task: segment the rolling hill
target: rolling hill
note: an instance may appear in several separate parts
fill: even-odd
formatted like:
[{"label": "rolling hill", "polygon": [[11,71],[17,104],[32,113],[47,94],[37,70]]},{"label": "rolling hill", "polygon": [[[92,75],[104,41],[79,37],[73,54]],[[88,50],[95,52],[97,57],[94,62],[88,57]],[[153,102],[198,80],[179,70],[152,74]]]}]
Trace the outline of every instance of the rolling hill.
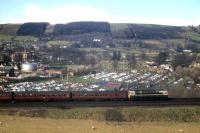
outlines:
[{"label": "rolling hill", "polygon": [[[49,41],[61,40],[74,41],[78,41],[83,44],[87,44],[92,43],[93,39],[98,39],[102,41],[101,45],[105,45],[103,44],[119,47],[135,45],[142,47],[147,47],[151,48],[156,46],[164,47],[168,47],[172,46],[177,45],[183,46],[189,43],[192,44],[199,45],[200,41],[200,27],[195,27],[191,26],[185,27],[171,26],[163,25],[143,24],[119,23],[97,22],[87,21],[85,22],[73,22],[65,24],[58,24],[52,25],[46,22],[34,23],[35,22],[20,24],[0,24],[0,40],[10,41],[11,40],[32,40],[43,39],[48,38]],[[94,46],[99,46],[99,44],[95,44]]]}]

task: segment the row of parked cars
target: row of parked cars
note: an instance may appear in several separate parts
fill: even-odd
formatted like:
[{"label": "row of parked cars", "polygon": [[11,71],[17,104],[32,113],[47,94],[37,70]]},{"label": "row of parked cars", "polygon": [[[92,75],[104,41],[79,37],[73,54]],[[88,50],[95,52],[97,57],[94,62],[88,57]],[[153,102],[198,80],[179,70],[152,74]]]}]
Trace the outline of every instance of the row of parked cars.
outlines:
[{"label": "row of parked cars", "polygon": [[51,81],[43,82],[39,83],[33,82],[26,82],[16,83],[12,83],[8,85],[3,89],[6,91],[12,91],[16,92],[25,91],[69,91],[73,90],[74,91],[78,91],[85,85],[81,83],[74,83],[60,82],[53,80]]},{"label": "row of parked cars", "polygon": [[[6,88],[5,86],[5,91],[12,91],[16,92],[25,91],[98,91],[117,90],[115,89],[121,90],[134,89],[147,88],[151,88],[153,84],[154,85],[158,85],[164,82],[165,85],[169,84],[173,84],[175,85],[180,83],[183,79],[177,79],[171,80],[171,75],[170,73],[166,74],[161,74],[150,72],[141,73],[137,72],[132,73],[130,72],[119,72],[121,73],[113,72],[106,72],[102,71],[95,74],[89,74],[81,77],[86,80],[95,79],[94,82],[96,79],[96,82],[90,83],[72,83],[57,81],[53,80],[44,82],[28,82],[14,83],[8,84]],[[107,87],[109,83],[115,84],[112,86],[119,86],[117,87],[109,88]],[[121,86],[115,83],[119,83],[123,86],[119,87]],[[123,85],[124,83],[125,85],[124,87]]]},{"label": "row of parked cars", "polygon": [[149,72],[143,73],[134,72],[136,73],[122,72],[123,73],[110,72],[100,72],[95,74],[89,74],[82,77],[85,79],[90,79],[90,78],[103,81],[112,82],[128,83],[131,84],[133,83],[138,84],[147,84],[145,85],[152,84],[158,84],[168,79],[171,75],[169,74],[161,74]]}]

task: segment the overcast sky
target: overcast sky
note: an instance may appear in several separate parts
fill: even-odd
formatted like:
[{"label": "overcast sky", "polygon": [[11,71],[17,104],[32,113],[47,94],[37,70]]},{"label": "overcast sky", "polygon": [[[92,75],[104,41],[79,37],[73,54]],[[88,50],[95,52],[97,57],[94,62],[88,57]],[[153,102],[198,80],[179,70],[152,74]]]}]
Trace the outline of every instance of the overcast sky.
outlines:
[{"label": "overcast sky", "polygon": [[0,0],[0,23],[14,23],[35,22],[39,22],[43,21],[53,23],[51,24],[60,23],[66,23],[74,21],[107,21],[113,23],[141,23],[158,24],[183,26],[190,25],[200,25],[200,0]]}]

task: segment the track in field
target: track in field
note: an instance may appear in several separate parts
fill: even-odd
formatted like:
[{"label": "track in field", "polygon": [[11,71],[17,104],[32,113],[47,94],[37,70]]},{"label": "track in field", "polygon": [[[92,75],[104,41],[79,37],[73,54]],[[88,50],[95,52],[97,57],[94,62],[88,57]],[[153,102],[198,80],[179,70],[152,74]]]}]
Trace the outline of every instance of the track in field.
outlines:
[{"label": "track in field", "polygon": [[159,101],[65,101],[39,102],[27,102],[23,101],[19,102],[20,101],[14,102],[16,103],[6,102],[0,103],[0,108],[64,108],[83,107],[131,107],[138,106],[161,107],[180,106],[200,106],[200,99],[169,99],[171,100]]}]

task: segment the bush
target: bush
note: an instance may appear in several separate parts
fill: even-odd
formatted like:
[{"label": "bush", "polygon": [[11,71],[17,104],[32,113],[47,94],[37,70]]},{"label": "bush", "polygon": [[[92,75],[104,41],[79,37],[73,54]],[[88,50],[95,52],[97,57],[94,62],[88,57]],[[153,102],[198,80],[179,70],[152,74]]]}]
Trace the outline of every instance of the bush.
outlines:
[{"label": "bush", "polygon": [[124,121],[123,116],[120,111],[119,111],[115,109],[107,109],[104,114],[105,120],[108,121],[123,121],[123,119]]}]

